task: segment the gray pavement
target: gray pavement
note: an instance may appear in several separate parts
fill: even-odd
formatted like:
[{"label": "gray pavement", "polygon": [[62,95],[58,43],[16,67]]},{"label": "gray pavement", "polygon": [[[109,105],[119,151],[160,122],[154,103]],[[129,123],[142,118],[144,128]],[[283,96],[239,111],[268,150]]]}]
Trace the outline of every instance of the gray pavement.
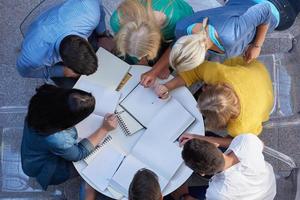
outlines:
[{"label": "gray pavement", "polygon": [[[28,101],[34,92],[35,88],[43,83],[43,80],[21,78],[16,71],[15,64],[16,59],[22,40],[19,28],[21,22],[31,9],[41,1],[39,0],[10,0],[8,1],[0,0],[0,25],[1,29],[0,40],[0,66],[1,64],[0,76],[0,116],[0,199],[32,200],[64,199],[72,200],[78,199],[79,183],[79,178],[70,181],[64,184],[49,188],[48,191],[42,191],[38,184],[32,179],[27,177],[22,171],[20,164],[20,143],[22,135],[22,127]],[[276,32],[268,36],[262,53],[266,55],[263,59],[270,69],[273,73],[277,83],[278,99],[275,111],[271,118],[275,122],[279,121],[284,118],[298,119],[296,114],[300,109],[298,102],[300,91],[300,84],[296,83],[300,75],[300,40],[300,16],[292,28],[284,32]],[[261,137],[265,144],[294,158],[297,164],[300,165],[300,154],[299,150],[300,146],[300,123],[276,128],[271,128],[265,129]],[[283,200],[287,200],[290,192],[291,185],[282,181],[278,181],[278,194],[276,199]],[[276,172],[280,172],[288,170],[286,166],[274,159],[266,157],[273,166]],[[106,0],[104,2],[110,10],[114,9],[119,1],[114,1]],[[193,183],[197,182],[194,176]]]}]

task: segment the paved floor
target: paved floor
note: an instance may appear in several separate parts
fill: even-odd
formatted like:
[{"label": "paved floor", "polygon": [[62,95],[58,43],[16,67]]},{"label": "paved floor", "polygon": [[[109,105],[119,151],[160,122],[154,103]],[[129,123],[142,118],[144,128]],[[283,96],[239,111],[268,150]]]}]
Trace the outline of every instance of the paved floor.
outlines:
[{"label": "paved floor", "polygon": [[[54,187],[50,187],[48,191],[43,192],[34,180],[27,177],[22,171],[20,164],[20,144],[24,117],[26,113],[26,106],[36,87],[42,83],[42,80],[21,78],[18,74],[15,68],[15,61],[22,41],[22,37],[19,29],[19,25],[31,9],[41,1],[39,0],[0,0],[0,25],[1,29],[0,40],[0,63],[1,67],[0,73],[1,77],[0,84],[0,142],[0,199],[10,199],[29,200],[63,199],[74,200],[78,198],[79,179],[75,179],[64,184]],[[277,32],[268,36],[263,51],[263,60],[268,66],[274,78],[277,93],[279,97],[275,111],[271,118],[276,122],[283,117],[288,117],[292,116],[290,120],[296,120],[294,114],[300,110],[298,102],[300,91],[300,85],[295,82],[300,76],[300,40],[297,45],[297,42],[300,38],[300,18],[290,30],[283,32]],[[265,129],[261,137],[265,144],[294,158],[297,164],[300,165],[300,152],[298,151],[300,147],[300,126],[296,124],[290,124],[286,126],[284,125],[279,128],[271,128]],[[290,185],[279,180],[277,200],[285,200],[289,199],[290,191]],[[274,159],[267,157],[277,172],[288,170],[286,166]],[[119,1],[112,1],[106,0],[105,2],[110,11],[113,9]],[[255,83],[253,83],[253,89],[255,89]],[[48,3],[54,2],[49,0]]]}]

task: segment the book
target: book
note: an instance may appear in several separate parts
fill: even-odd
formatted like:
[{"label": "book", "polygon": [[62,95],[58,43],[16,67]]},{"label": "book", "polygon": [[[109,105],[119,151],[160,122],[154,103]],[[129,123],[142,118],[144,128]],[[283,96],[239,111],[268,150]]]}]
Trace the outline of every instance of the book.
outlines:
[{"label": "book", "polygon": [[171,99],[167,104],[166,103],[151,121],[148,126],[145,132],[134,146],[129,155],[127,155],[112,179],[110,184],[123,194],[127,194],[130,182],[135,173],[142,168],[150,169],[158,175],[162,191],[183,162],[181,155],[181,149],[178,144],[173,142],[196,120],[188,111],[187,112],[181,104],[174,99]]},{"label": "book", "polygon": [[103,86],[112,90],[116,90],[117,88],[121,89],[119,85],[121,84],[119,83],[125,84],[126,77],[128,77],[127,82],[130,77],[127,76],[128,73],[131,67],[131,66],[122,60],[101,47],[100,47],[96,53],[96,55],[98,59],[98,68],[96,72],[88,76],[82,76],[84,77],[88,77],[89,81],[99,84]]},{"label": "book", "polygon": [[130,136],[142,129],[144,128],[137,120],[121,107],[119,106],[117,109],[117,114],[116,114],[120,127],[125,134],[126,136]]},{"label": "book", "polygon": [[147,128],[150,122],[153,118],[161,109],[168,101],[169,99],[164,100],[157,97],[157,96],[152,88],[144,88],[142,85],[138,84],[120,104],[123,108],[138,120],[143,126]]},{"label": "book", "polygon": [[108,187],[109,183],[110,180],[116,171],[120,164],[124,158],[125,155],[123,154],[110,143],[104,146],[102,146],[101,150],[98,151],[97,156],[91,161],[89,163],[87,167],[83,169],[82,174],[84,177],[88,179],[96,185],[99,189],[103,191]]}]

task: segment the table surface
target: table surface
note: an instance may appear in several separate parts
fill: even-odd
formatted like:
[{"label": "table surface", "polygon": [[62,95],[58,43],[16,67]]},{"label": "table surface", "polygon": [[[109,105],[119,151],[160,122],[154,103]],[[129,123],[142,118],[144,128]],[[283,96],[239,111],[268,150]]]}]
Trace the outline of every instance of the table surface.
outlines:
[{"label": "table surface", "polygon": [[[171,93],[172,98],[174,98],[183,105],[183,107],[191,113],[196,119],[192,126],[189,132],[195,134],[204,135],[204,126],[203,119],[201,114],[196,107],[197,103],[190,91],[185,87],[174,89]],[[190,176],[192,172],[183,162],[181,165],[162,192],[163,192],[163,195],[167,195],[176,189],[184,183]],[[110,187],[103,191],[98,188],[95,184],[87,179],[81,175],[81,171],[88,165],[82,160],[82,161],[75,162],[73,163],[78,172],[86,182],[96,190],[101,193],[109,197],[117,199],[126,199],[124,195],[119,193]],[[151,68],[147,66],[133,65],[130,71],[132,75],[131,79],[128,81],[121,91],[121,101],[131,90],[130,85],[135,85],[139,82],[141,74],[149,70]],[[129,154],[131,149],[137,141],[142,135],[146,129],[144,129],[129,137],[127,142],[125,143],[130,144],[122,148],[126,151],[124,152]]]}]

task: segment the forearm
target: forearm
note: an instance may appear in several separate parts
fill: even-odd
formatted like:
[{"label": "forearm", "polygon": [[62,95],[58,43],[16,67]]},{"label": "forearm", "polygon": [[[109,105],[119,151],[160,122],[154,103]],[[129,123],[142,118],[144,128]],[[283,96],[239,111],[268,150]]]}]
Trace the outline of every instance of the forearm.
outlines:
[{"label": "forearm", "polygon": [[232,140],[232,138],[222,137],[216,137],[206,136],[202,136],[196,135],[198,136],[194,136],[198,139],[204,140],[208,142],[217,144],[219,148],[220,147],[229,147],[230,144]]},{"label": "forearm", "polygon": [[101,127],[102,128],[100,128],[93,134],[87,138],[94,147],[96,147],[106,136],[108,132],[107,130]]},{"label": "forearm", "polygon": [[176,77],[164,84],[168,89],[170,91],[179,87],[184,86],[185,86],[185,83],[183,79],[179,76]]},{"label": "forearm", "polygon": [[160,74],[160,73],[163,69],[168,68],[169,64],[169,58],[171,50],[171,47],[169,47],[163,54],[160,59],[156,62],[152,69],[152,70],[156,75]]},{"label": "forearm", "polygon": [[264,43],[267,32],[268,32],[269,24],[262,24],[257,27],[256,35],[253,41],[253,45],[258,46],[256,47],[261,47],[263,44]]}]

